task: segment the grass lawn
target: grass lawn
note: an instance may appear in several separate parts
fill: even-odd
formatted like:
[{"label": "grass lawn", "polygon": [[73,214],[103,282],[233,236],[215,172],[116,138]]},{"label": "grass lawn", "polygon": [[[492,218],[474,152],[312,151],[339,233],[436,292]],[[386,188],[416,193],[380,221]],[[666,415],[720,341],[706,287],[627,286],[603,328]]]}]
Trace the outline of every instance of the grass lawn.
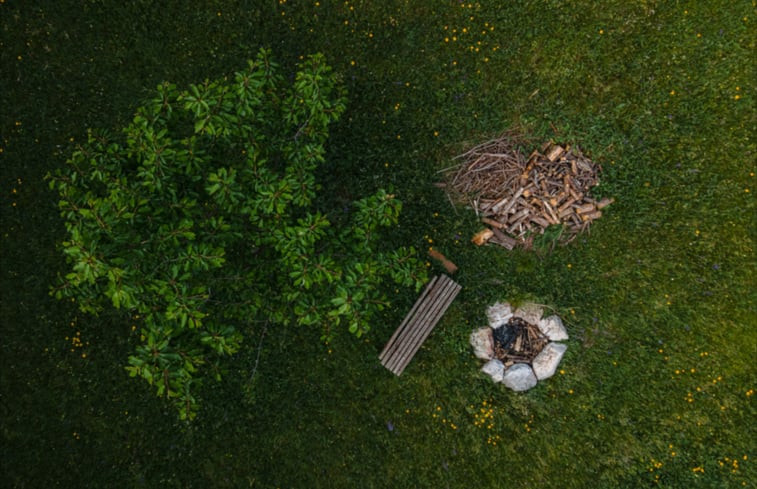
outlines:
[{"label": "grass lawn", "polygon": [[[753,2],[549,1],[320,0],[161,2],[145,0],[67,2],[0,0],[0,244],[0,425],[3,487],[522,488],[755,487],[757,310],[755,275],[755,15]],[[401,224],[388,235],[392,245],[435,246],[461,267],[455,278],[464,288],[404,374],[397,379],[379,364],[377,355],[416,297],[400,289],[384,319],[361,341],[345,332],[327,347],[319,342],[319,330],[269,328],[253,377],[262,331],[247,331],[246,348],[229,362],[224,382],[204,385],[200,415],[188,425],[144,383],[129,379],[123,367],[136,341],[129,319],[113,312],[94,319],[48,296],[49,287],[66,266],[59,246],[65,232],[43,175],[61,166],[88,127],[121,128],[160,81],[169,80],[181,87],[237,71],[261,46],[270,47],[288,74],[302,55],[320,51],[342,76],[349,93],[348,111],[332,129],[328,160],[319,178],[333,200],[358,198],[387,185],[405,202]],[[596,194],[617,199],[587,235],[549,254],[473,246],[468,239],[480,227],[472,210],[453,206],[435,184],[456,153],[514,126],[540,142],[551,139],[577,144],[604,169]],[[470,331],[484,323],[486,306],[503,299],[546,303],[565,319],[571,339],[559,373],[526,393],[514,393],[484,377],[467,343]]]}]

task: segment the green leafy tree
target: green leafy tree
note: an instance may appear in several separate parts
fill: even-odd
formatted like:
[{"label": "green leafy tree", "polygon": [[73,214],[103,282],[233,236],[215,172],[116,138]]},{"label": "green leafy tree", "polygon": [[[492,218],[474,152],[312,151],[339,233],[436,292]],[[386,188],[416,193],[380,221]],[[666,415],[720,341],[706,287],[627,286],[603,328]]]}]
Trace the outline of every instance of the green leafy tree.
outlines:
[{"label": "green leafy tree", "polygon": [[111,306],[141,319],[141,340],[125,367],[132,377],[141,377],[156,388],[158,394],[176,402],[181,418],[192,418],[197,411],[196,385],[209,375],[220,379],[222,359],[240,349],[241,330],[255,321],[321,326],[325,342],[342,327],[359,337],[368,331],[371,319],[389,303],[381,285],[387,280],[418,289],[427,278],[413,248],[385,249],[380,240],[380,228],[397,224],[401,203],[384,190],[354,203],[349,218],[336,218],[315,209],[314,201],[318,188],[313,172],[324,159],[328,128],[345,110],[345,97],[337,78],[319,53],[302,62],[292,84],[285,83],[268,51],[262,50],[243,72],[178,91],[174,84],[161,83],[154,98],[141,107],[120,137],[90,131],[87,143],[77,148],[64,169],[51,176],[51,185],[60,195],[59,208],[68,232],[62,248],[73,268],[52,291],[57,298],[75,298],[82,311],[95,314]]}]

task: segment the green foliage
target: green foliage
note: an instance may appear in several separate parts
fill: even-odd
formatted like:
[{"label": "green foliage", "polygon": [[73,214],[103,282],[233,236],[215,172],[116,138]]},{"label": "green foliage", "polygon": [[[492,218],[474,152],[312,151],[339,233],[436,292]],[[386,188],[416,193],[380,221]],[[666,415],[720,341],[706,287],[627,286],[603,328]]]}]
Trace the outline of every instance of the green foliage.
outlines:
[{"label": "green foliage", "polygon": [[368,332],[371,319],[389,304],[381,286],[386,279],[418,289],[427,277],[412,248],[385,251],[379,244],[380,229],[396,225],[402,204],[384,189],[355,203],[350,222],[334,227],[329,216],[313,208],[318,187],[313,173],[323,161],[329,125],[345,111],[345,96],[336,76],[320,54],[308,57],[300,66],[292,87],[285,87],[269,52],[262,49],[245,70],[218,81],[206,81],[181,92],[171,83],[161,83],[154,98],[138,109],[122,138],[90,131],[87,142],[73,153],[66,169],[53,176],[50,185],[60,193],[59,208],[69,234],[62,248],[72,266],[53,294],[58,298],[75,298],[82,311],[96,314],[111,305],[141,320],[141,343],[129,358],[128,373],[154,385],[158,394],[176,402],[182,418],[193,418],[197,407],[195,387],[209,371],[220,379],[221,359],[240,349],[241,330],[255,321],[320,326],[327,343],[342,326],[358,337]]},{"label": "green foliage", "polygon": [[551,225],[546,228],[542,234],[535,235],[533,243],[533,246],[537,253],[542,254],[553,251],[558,244],[565,230],[565,226],[561,224]]},{"label": "green foliage", "polygon": [[[755,458],[755,276],[754,75],[754,10],[748,2],[602,2],[515,2],[357,2],[269,2],[171,2],[79,2],[3,2],[0,6],[3,39],[0,223],[0,328],[3,338],[0,416],[4,487],[275,488],[433,487],[652,488],[747,488],[757,477]],[[416,297],[401,288],[368,335],[336,334],[328,356],[316,341],[318,327],[256,327],[235,356],[224,359],[224,382],[207,381],[199,391],[203,407],[191,427],[180,421],[167,403],[121,370],[139,338],[143,320],[124,322],[123,307],[93,317],[47,295],[58,271],[71,271],[59,249],[64,227],[41,176],[70,157],[69,138],[84,142],[84,127],[125,127],[145,89],[168,79],[182,87],[243,65],[257,45],[274,45],[282,65],[293,66],[303,49],[324,53],[349,90],[348,110],[329,129],[327,165],[317,171],[319,208],[337,228],[355,213],[330,213],[325,203],[369,196],[380,182],[403,198],[402,219],[391,240],[441,250],[461,268],[454,278],[465,287],[399,380],[379,365],[375,356]],[[451,157],[517,123],[539,143],[551,138],[576,141],[604,170],[598,191],[617,200],[587,234],[544,255],[471,245],[467,239],[481,226],[473,211],[451,207],[444,193],[432,185]],[[560,372],[527,393],[514,393],[483,378],[468,345],[469,332],[483,323],[486,306],[503,299],[549,303],[563,317],[571,337]],[[493,427],[475,422],[485,407]]]}]

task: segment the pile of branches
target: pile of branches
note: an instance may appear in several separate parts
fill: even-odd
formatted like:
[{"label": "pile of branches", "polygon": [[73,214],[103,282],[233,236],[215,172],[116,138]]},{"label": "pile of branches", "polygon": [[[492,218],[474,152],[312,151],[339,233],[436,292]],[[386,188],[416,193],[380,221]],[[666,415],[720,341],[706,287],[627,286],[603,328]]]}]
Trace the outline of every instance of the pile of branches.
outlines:
[{"label": "pile of branches", "polygon": [[587,192],[598,183],[599,166],[583,155],[578,148],[547,142],[527,156],[520,149],[523,143],[517,134],[508,132],[498,138],[479,145],[456,157],[461,162],[448,170],[448,186],[457,197],[468,201],[487,228],[476,234],[473,240],[478,246],[489,241],[511,249],[517,246],[532,247],[534,236],[543,234],[549,226],[558,226],[560,242],[566,243],[574,239],[577,234],[589,228],[591,222],[602,216],[601,209],[612,203],[612,199],[593,200]]}]

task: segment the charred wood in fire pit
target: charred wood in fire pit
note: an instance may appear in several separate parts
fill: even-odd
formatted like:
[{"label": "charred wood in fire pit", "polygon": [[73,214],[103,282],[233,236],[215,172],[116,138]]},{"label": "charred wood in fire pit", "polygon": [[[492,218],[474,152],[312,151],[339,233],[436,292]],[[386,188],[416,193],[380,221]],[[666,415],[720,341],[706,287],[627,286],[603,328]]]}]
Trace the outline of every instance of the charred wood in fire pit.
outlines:
[{"label": "charred wood in fire pit", "polygon": [[549,342],[548,338],[539,330],[537,326],[531,324],[519,317],[512,317],[506,324],[494,330],[493,336],[494,350],[494,357],[500,360],[507,366],[516,363],[530,363]]}]

